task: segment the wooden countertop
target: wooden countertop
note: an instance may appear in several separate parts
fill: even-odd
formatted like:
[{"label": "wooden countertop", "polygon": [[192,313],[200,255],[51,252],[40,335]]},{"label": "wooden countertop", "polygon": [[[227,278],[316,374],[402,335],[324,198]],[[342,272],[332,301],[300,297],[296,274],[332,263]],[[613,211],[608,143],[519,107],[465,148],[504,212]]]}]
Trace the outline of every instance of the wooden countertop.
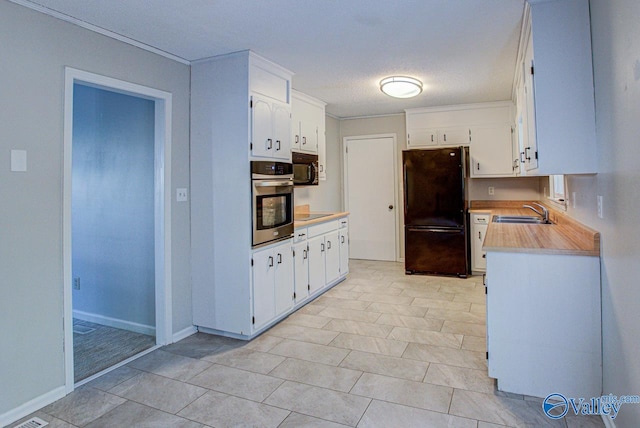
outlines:
[{"label": "wooden countertop", "polygon": [[[515,252],[548,254],[592,256],[600,257],[600,233],[578,222],[564,213],[555,210],[545,205],[549,210],[549,217],[553,224],[514,224],[489,222],[487,231],[483,246],[483,251]],[[472,204],[472,208],[468,209],[470,213],[483,213],[490,212],[492,216],[497,215],[536,215],[532,211],[521,207],[526,201],[515,201],[501,204],[497,200],[494,206],[485,206],[488,204]]]},{"label": "wooden countertop", "polygon": [[312,212],[308,214],[326,214],[326,216],[314,219],[308,220],[294,220],[294,228],[298,228],[305,227],[334,220],[348,216],[350,212]]}]

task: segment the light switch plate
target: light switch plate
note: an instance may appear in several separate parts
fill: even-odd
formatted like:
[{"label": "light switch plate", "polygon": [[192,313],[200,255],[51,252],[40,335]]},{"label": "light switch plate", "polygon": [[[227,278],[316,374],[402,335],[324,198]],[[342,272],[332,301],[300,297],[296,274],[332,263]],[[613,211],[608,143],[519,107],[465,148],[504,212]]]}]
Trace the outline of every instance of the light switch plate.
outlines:
[{"label": "light switch plate", "polygon": [[11,150],[11,172],[27,172],[27,150]]},{"label": "light switch plate", "polygon": [[186,202],[188,199],[188,195],[187,188],[177,188],[176,191],[176,201],[179,202]]}]

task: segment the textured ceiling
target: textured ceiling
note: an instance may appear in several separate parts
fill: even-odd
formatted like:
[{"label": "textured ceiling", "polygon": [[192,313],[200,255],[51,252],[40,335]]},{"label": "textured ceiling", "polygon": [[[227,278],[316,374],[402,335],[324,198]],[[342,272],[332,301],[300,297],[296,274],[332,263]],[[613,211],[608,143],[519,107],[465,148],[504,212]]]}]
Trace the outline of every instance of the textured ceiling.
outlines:
[{"label": "textured ceiling", "polygon": [[[293,71],[293,87],[328,103],[326,112],[338,117],[349,117],[398,113],[408,108],[504,100],[510,99],[524,0],[122,0],[19,0],[20,4],[36,4],[190,61],[236,51],[249,49]],[[395,100],[381,93],[378,87],[379,80],[392,74],[408,75],[421,79],[425,86],[423,93],[412,100]]]}]

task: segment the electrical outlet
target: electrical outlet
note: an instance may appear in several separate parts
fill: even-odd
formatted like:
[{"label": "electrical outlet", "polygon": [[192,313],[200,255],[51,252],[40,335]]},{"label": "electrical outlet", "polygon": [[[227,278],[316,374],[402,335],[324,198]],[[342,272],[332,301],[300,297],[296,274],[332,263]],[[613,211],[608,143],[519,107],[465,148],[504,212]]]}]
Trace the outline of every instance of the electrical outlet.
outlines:
[{"label": "electrical outlet", "polygon": [[597,211],[598,217],[602,219],[603,217],[603,196],[601,195],[597,195]]},{"label": "electrical outlet", "polygon": [[76,290],[80,290],[80,277],[77,277],[73,278],[73,288]]},{"label": "electrical outlet", "polygon": [[187,188],[177,188],[176,191],[176,201],[179,202],[185,202],[189,199],[188,198]]},{"label": "electrical outlet", "polygon": [[493,195],[495,194],[495,190],[493,186],[489,186],[488,189],[488,193],[489,195]]}]

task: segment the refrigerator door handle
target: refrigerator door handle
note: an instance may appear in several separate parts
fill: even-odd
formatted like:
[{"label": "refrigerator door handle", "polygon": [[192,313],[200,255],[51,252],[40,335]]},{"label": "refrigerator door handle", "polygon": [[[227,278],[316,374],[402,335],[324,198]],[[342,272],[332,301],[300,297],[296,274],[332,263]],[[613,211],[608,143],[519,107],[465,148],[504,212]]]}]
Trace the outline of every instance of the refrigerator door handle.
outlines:
[{"label": "refrigerator door handle", "polygon": [[409,227],[407,230],[411,232],[424,232],[445,233],[459,233],[463,231],[463,229],[462,228],[456,229],[448,229],[426,228],[413,228]]}]

